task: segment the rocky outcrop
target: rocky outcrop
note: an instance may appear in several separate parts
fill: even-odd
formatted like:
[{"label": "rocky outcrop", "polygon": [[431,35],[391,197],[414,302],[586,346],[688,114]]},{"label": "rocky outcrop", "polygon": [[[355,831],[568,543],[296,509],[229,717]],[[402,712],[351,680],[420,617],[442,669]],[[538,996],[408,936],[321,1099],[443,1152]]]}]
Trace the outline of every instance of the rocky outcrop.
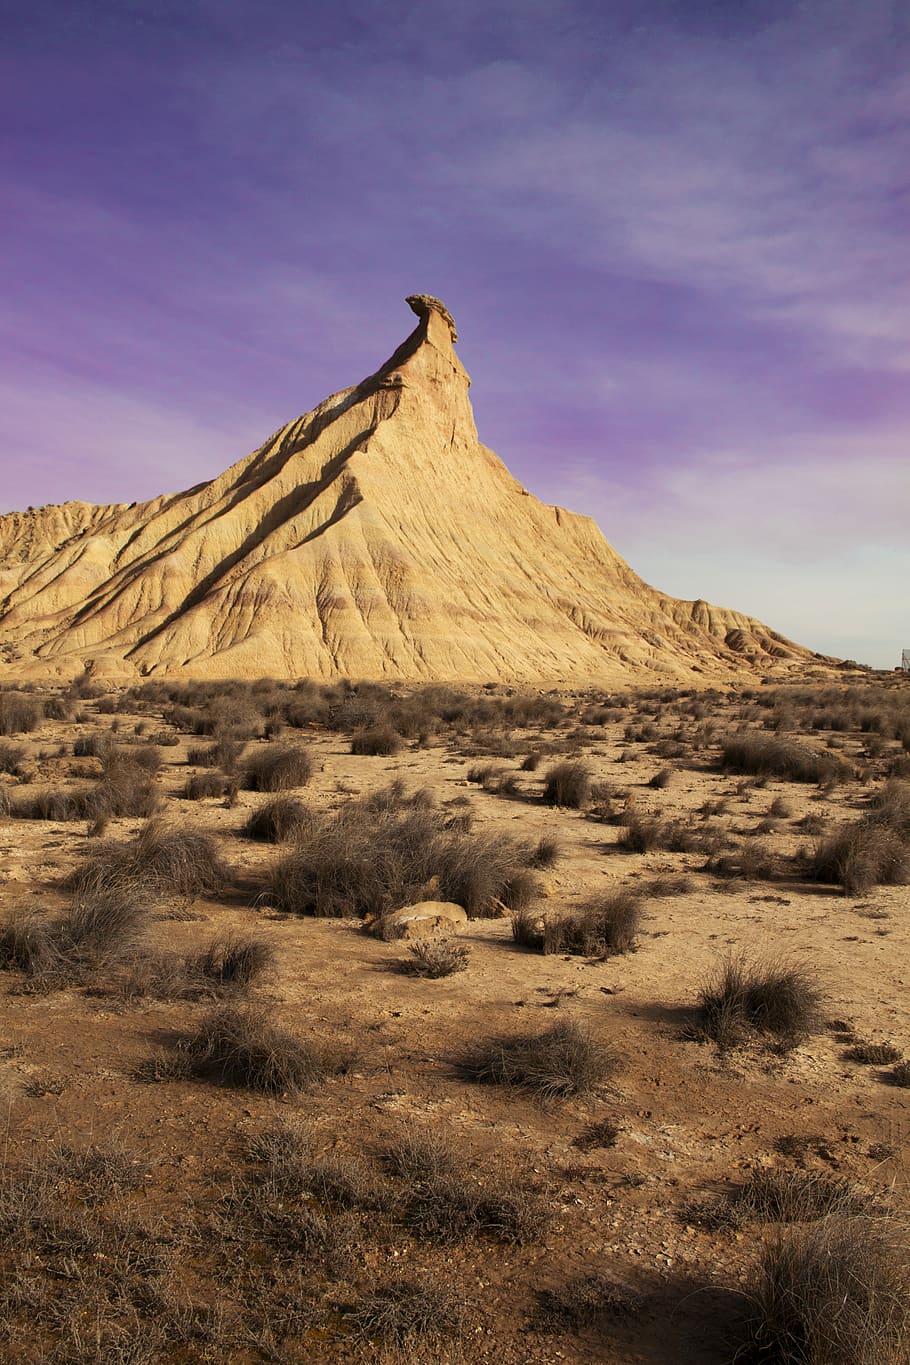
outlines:
[{"label": "rocky outcrop", "polygon": [[812,655],[756,621],[733,611],[668,597],[645,584],[608,544],[593,521],[535,500],[478,439],[468,394],[470,381],[453,347],[456,329],[445,305],[427,295],[408,299],[419,320],[416,329],[376,373],[281,428],[256,451],[210,482],[142,504],[99,507],[74,502],[0,517],[0,676],[72,676],[88,668],[115,679],[167,673],[193,677],[323,677],[500,680],[553,684],[638,678],[720,678],[803,665]]}]

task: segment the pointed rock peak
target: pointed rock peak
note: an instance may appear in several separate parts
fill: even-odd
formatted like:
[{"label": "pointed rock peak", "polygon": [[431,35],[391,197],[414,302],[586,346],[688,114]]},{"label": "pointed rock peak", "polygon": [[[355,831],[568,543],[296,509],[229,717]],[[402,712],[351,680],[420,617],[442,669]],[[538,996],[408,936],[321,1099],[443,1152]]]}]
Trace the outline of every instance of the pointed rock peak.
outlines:
[{"label": "pointed rock peak", "polygon": [[406,297],[406,301],[418,318],[425,319],[432,313],[438,313],[448,326],[452,343],[457,342],[457,332],[454,320],[450,312],[440,300],[432,296],[421,294]]}]

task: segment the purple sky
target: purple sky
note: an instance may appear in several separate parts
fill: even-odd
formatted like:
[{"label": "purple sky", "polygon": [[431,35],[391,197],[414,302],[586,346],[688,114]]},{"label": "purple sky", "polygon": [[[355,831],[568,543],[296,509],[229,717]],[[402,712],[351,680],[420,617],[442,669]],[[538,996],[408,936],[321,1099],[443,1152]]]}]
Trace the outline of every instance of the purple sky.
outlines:
[{"label": "purple sky", "polygon": [[634,569],[663,590],[747,610],[810,647],[892,667],[910,635],[910,4],[902,0],[272,0],[0,0],[0,190],[3,218],[0,402],[0,511],[70,498],[130,502],[212,477],[287,420],[375,369],[411,329],[405,294],[428,291],[444,299],[457,321],[481,436],[537,496],[591,514]]}]

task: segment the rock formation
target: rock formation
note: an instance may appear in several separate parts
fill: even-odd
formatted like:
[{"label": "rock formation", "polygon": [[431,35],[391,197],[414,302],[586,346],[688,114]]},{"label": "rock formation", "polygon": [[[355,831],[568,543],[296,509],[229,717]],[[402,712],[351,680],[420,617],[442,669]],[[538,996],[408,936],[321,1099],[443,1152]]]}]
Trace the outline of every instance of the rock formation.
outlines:
[{"label": "rock formation", "polygon": [[612,549],[592,520],[535,500],[477,438],[465,372],[454,350],[455,323],[441,302],[421,294],[407,300],[420,320],[411,335],[375,374],[278,430],[261,448],[207,484],[141,504],[104,506],[70,503],[0,517],[0,677],[75,676],[84,670],[124,680],[162,673],[190,677],[320,677],[489,680],[566,683],[661,675],[666,678],[725,677],[802,665],[813,656],[751,618],[704,603],[675,600],[646,585]]}]

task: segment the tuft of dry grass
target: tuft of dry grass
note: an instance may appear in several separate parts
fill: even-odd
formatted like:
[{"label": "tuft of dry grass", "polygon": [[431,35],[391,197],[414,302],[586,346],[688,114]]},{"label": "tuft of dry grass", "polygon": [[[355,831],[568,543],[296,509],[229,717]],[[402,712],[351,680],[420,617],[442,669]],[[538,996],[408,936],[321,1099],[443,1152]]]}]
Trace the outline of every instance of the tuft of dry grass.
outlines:
[{"label": "tuft of dry grass", "polygon": [[852,768],[845,760],[836,758],[829,752],[820,752],[800,743],[774,735],[758,732],[744,731],[725,738],[722,742],[722,765],[726,770],[740,774],[763,777],[773,777],[796,782],[812,782],[828,785],[848,779],[852,774]]},{"label": "tuft of dry grass", "polygon": [[733,956],[724,961],[715,976],[701,990],[699,996],[700,1025],[704,1034],[722,1049],[739,1046],[755,1033],[771,1035],[781,1048],[793,1048],[819,1028],[822,993],[810,971],[804,965],[773,960],[750,962],[743,956]]},{"label": "tuft of dry grass", "polygon": [[845,1060],[856,1062],[863,1065],[888,1065],[900,1061],[902,1055],[900,1050],[892,1044],[887,1042],[861,1042],[846,1049],[842,1055]]},{"label": "tuft of dry grass", "polygon": [[642,918],[642,910],[639,896],[629,888],[621,887],[601,894],[575,910],[548,917],[545,922],[541,946],[544,954],[565,953],[604,958],[633,951],[636,945]]},{"label": "tuft of dry grass", "polygon": [[465,947],[447,940],[427,939],[417,941],[409,946],[410,959],[402,964],[405,971],[409,974],[432,979],[438,979],[465,971],[469,961],[469,950]]},{"label": "tuft of dry grass", "polygon": [[542,1033],[489,1039],[478,1043],[464,1052],[458,1062],[458,1070],[467,1079],[482,1083],[511,1086],[526,1089],[543,1100],[590,1093],[612,1077],[618,1068],[619,1060],[612,1048],[594,1037],[574,1020],[566,1018]]},{"label": "tuft of dry grass", "polygon": [[150,899],[188,898],[212,893],[225,884],[229,873],[211,836],[206,833],[178,827],[162,820],[148,822],[136,839],[125,845],[110,844],[88,859],[65,880],[65,885],[78,894],[114,892]]},{"label": "tuft of dry grass", "polygon": [[552,1219],[545,1201],[529,1184],[526,1176],[508,1176],[501,1172],[479,1178],[466,1169],[457,1151],[446,1139],[430,1129],[407,1127],[383,1150],[385,1166],[404,1186],[397,1204],[402,1222],[415,1233],[448,1243],[474,1236],[490,1237],[502,1242],[525,1245],[538,1238]]},{"label": "tuft of dry grass", "polygon": [[747,1293],[747,1303],[736,1360],[755,1365],[772,1361],[787,1365],[903,1365],[910,1351],[910,1261],[905,1230],[894,1218],[846,1218],[833,1216],[767,1242]]},{"label": "tuft of dry grass", "polygon": [[213,1079],[223,1084],[274,1095],[293,1094],[344,1069],[349,1058],[342,1059],[328,1048],[320,1048],[311,1042],[305,1042],[273,1024],[264,1008],[259,1006],[227,1004],[217,1007],[203,1018],[196,1032],[185,1040],[182,1050],[195,1074]]},{"label": "tuft of dry grass", "polygon": [[363,1342],[378,1343],[409,1351],[434,1345],[440,1348],[458,1338],[464,1333],[466,1308],[465,1300],[443,1280],[424,1275],[419,1279],[407,1277],[380,1282],[371,1293],[363,1295],[354,1307],[347,1311],[346,1320],[355,1338]]},{"label": "tuft of dry grass", "polygon": [[576,1332],[583,1328],[592,1326],[605,1317],[626,1316],[636,1313],[640,1306],[640,1297],[628,1286],[602,1273],[594,1272],[571,1280],[558,1288],[537,1291],[538,1309],[535,1321],[540,1330],[556,1333]]},{"label": "tuft of dry grass", "polygon": [[528,869],[536,855],[533,848],[501,834],[476,835],[461,829],[418,794],[407,798],[395,784],[369,797],[347,803],[335,812],[314,812],[312,823],[297,847],[280,862],[273,873],[269,893],[279,907],[292,913],[335,916],[381,917],[388,912],[425,897],[423,889],[432,887],[434,898],[460,903],[471,917],[499,914],[526,904],[536,895],[538,885]]},{"label": "tuft of dry grass", "polygon": [[546,772],[542,797],[545,804],[573,809],[581,809],[587,804],[591,789],[591,773],[584,764],[574,761],[565,761],[555,765]]},{"label": "tuft of dry grass", "polygon": [[278,795],[252,812],[243,827],[242,832],[246,837],[266,842],[277,843],[295,840],[302,837],[313,828],[315,822],[309,808],[299,799]]},{"label": "tuft of dry grass", "polygon": [[368,756],[392,756],[400,752],[403,744],[403,737],[389,725],[376,725],[357,731],[351,738],[351,753],[355,755]]},{"label": "tuft of dry grass", "polygon": [[304,786],[309,782],[313,770],[311,757],[307,749],[295,743],[270,743],[247,760],[243,785],[250,790],[262,792],[283,792]]}]

